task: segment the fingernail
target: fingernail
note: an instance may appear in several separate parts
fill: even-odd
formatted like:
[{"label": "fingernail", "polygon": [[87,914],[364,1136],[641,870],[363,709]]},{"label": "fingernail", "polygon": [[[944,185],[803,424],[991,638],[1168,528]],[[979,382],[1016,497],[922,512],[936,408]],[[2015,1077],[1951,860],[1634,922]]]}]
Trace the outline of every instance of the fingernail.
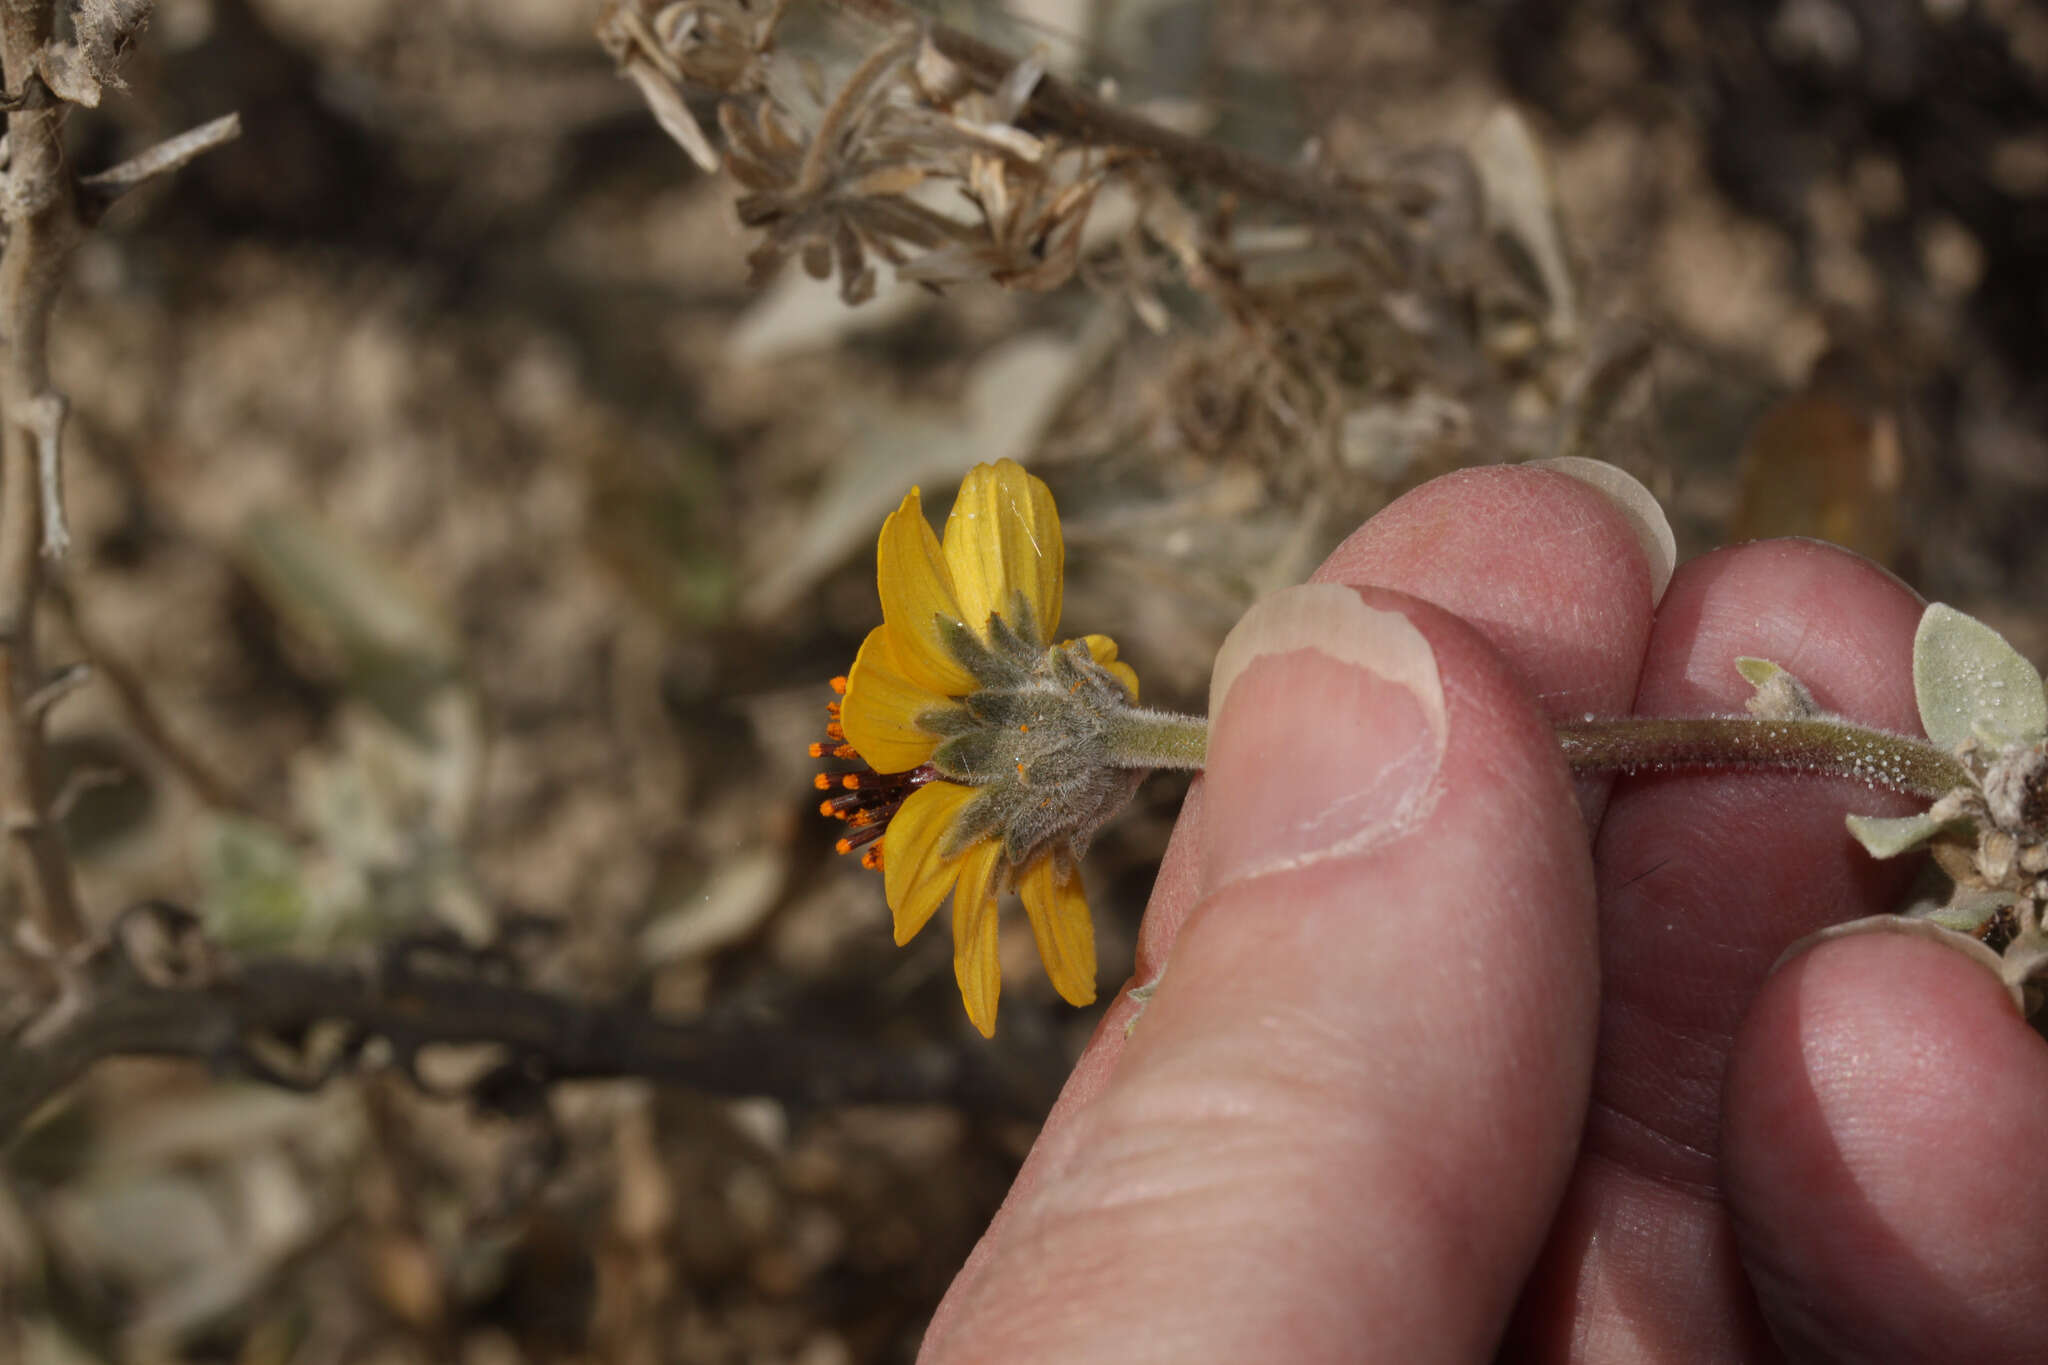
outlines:
[{"label": "fingernail", "polygon": [[1676,558],[1675,536],[1662,508],[1647,487],[1618,466],[1599,460],[1576,455],[1529,462],[1528,467],[1547,469],[1578,480],[1603,493],[1624,514],[1650,566],[1653,604],[1660,601],[1674,570]]},{"label": "fingernail", "polygon": [[1211,738],[1205,780],[1203,882],[1206,889],[1382,847],[1423,823],[1433,802],[1447,738],[1445,701],[1433,651],[1423,634],[1401,613],[1369,606],[1350,586],[1314,583],[1285,590],[1258,602],[1238,623],[1219,649],[1210,689]]}]

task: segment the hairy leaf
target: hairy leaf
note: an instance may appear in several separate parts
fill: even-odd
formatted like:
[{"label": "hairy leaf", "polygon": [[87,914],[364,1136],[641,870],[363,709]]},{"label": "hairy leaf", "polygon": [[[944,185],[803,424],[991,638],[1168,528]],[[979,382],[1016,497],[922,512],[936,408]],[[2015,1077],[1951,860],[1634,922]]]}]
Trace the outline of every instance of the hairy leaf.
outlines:
[{"label": "hairy leaf", "polygon": [[1745,705],[1749,713],[1763,719],[1792,719],[1818,715],[1820,710],[1811,693],[1796,677],[1774,662],[1752,657],[1740,657],[1735,662],[1738,670],[1757,690]]},{"label": "hairy leaf", "polygon": [[2048,733],[2048,702],[2040,673],[1999,635],[1979,621],[1938,602],[1927,607],[1915,636],[1913,670],[1917,702],[1925,732],[1937,746],[1952,750],[1973,736],[2000,746],[2037,739]]}]

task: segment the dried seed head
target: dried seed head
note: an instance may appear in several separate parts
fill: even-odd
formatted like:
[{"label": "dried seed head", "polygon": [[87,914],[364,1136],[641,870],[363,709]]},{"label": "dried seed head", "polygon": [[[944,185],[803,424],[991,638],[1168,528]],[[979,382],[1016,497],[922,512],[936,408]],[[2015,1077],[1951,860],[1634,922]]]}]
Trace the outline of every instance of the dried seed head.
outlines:
[{"label": "dried seed head", "polygon": [[1983,772],[1982,787],[1988,814],[1999,829],[2011,832],[2032,843],[2048,836],[2048,741],[2009,747],[1992,758]]}]

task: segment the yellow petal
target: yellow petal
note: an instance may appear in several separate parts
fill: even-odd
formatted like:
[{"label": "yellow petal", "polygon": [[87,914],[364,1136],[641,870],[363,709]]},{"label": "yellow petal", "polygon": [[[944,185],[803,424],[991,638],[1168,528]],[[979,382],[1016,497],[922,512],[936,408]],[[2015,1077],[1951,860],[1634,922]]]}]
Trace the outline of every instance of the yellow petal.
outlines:
[{"label": "yellow petal", "polygon": [[974,844],[960,859],[960,876],[954,891],[953,916],[955,976],[970,1020],[984,1037],[993,1037],[1000,985],[997,927],[997,898],[991,881],[1001,849],[999,841],[989,840]]},{"label": "yellow petal", "polygon": [[914,792],[890,821],[884,839],[883,866],[886,898],[893,916],[895,943],[907,944],[921,929],[956,882],[963,855],[945,856],[943,851],[961,810],[977,794],[973,787],[937,780]]},{"label": "yellow petal", "polygon": [[1079,642],[1085,647],[1095,662],[1104,665],[1116,661],[1119,656],[1118,646],[1112,638],[1095,632],[1081,637]]},{"label": "yellow petal", "polygon": [[1038,643],[1051,640],[1061,612],[1064,551],[1056,508],[1047,486],[1013,461],[1003,460],[994,465],[976,465],[963,481],[946,526],[944,551],[963,618],[978,632],[985,634],[989,614],[1000,613],[1022,634],[1027,628],[1013,618],[1012,593],[1021,592],[1030,604]]},{"label": "yellow petal", "polygon": [[918,490],[914,487],[885,522],[878,542],[878,588],[885,620],[892,633],[896,662],[904,677],[932,692],[950,696],[963,695],[973,687],[972,675],[948,652],[940,621],[965,621],[955,593],[954,583],[939,541],[923,516]]},{"label": "yellow petal", "polygon": [[930,759],[938,740],[915,726],[916,717],[934,708],[949,704],[949,700],[907,677],[899,661],[891,629],[886,625],[874,628],[865,639],[850,670],[840,718],[848,741],[870,767],[881,773],[904,772]]},{"label": "yellow petal", "polygon": [[1070,1005],[1086,1006],[1095,1000],[1097,967],[1092,922],[1077,867],[1061,875],[1050,857],[1039,858],[1023,873],[1019,888],[1043,963],[1056,990]]},{"label": "yellow petal", "polygon": [[1137,675],[1128,664],[1118,662],[1118,648],[1112,638],[1099,634],[1090,634],[1080,639],[1096,663],[1103,666],[1124,684],[1133,703],[1137,702],[1139,694]]}]

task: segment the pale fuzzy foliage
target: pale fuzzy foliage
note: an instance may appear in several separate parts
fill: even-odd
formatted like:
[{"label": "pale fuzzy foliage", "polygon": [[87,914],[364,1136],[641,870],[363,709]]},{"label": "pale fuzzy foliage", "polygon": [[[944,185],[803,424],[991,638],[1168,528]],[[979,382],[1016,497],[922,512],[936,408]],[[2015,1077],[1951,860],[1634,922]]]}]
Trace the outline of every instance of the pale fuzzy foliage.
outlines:
[{"label": "pale fuzzy foliage", "polygon": [[[967,70],[937,29],[876,29],[871,47],[830,87],[816,65],[775,47],[782,6],[730,0],[612,0],[598,34],[670,135],[705,169],[723,166],[738,184],[737,217],[759,235],[748,260],[757,284],[793,258],[855,305],[876,295],[880,265],[931,289],[990,283],[1009,289],[1050,290],[1077,278],[1118,299],[1148,332],[1175,336],[1175,357],[1135,431],[1102,431],[1103,443],[1127,449],[1134,434],[1165,433],[1182,452],[1250,459],[1268,472],[1275,492],[1319,504],[1340,518],[1370,512],[1391,490],[1443,469],[1482,460],[1571,454],[1612,455],[1633,447],[1617,416],[1637,407],[1648,348],[1637,339],[1589,335],[1540,148],[1513,110],[1500,108],[1468,147],[1438,145],[1341,161],[1318,150],[1293,176],[1327,204],[1324,212],[1206,183],[1216,159],[1151,143],[1131,148],[1079,115],[1073,86],[1054,93],[1062,134],[1036,102],[1046,75],[1037,58]],[[723,152],[686,102],[685,91],[715,94]],[[1216,326],[1186,331],[1190,289]]]},{"label": "pale fuzzy foliage", "polygon": [[722,96],[716,118],[726,146],[722,162],[745,192],[737,203],[740,221],[763,235],[749,260],[757,283],[794,256],[815,279],[837,276],[846,303],[864,303],[876,289],[875,257],[898,269],[900,275],[932,286],[987,279],[1012,288],[1046,290],[1067,282],[1079,262],[1083,227],[1108,159],[1025,131],[1015,124],[1044,68],[1027,59],[992,93],[977,92],[962,70],[913,30],[891,34],[864,58],[828,100],[815,72],[805,71],[804,89],[785,89],[769,59],[782,6],[754,7],[728,0],[707,3],[616,3],[599,26],[600,38],[641,90],[664,128],[707,171],[722,163],[707,134],[683,102],[684,87],[706,88]]}]

